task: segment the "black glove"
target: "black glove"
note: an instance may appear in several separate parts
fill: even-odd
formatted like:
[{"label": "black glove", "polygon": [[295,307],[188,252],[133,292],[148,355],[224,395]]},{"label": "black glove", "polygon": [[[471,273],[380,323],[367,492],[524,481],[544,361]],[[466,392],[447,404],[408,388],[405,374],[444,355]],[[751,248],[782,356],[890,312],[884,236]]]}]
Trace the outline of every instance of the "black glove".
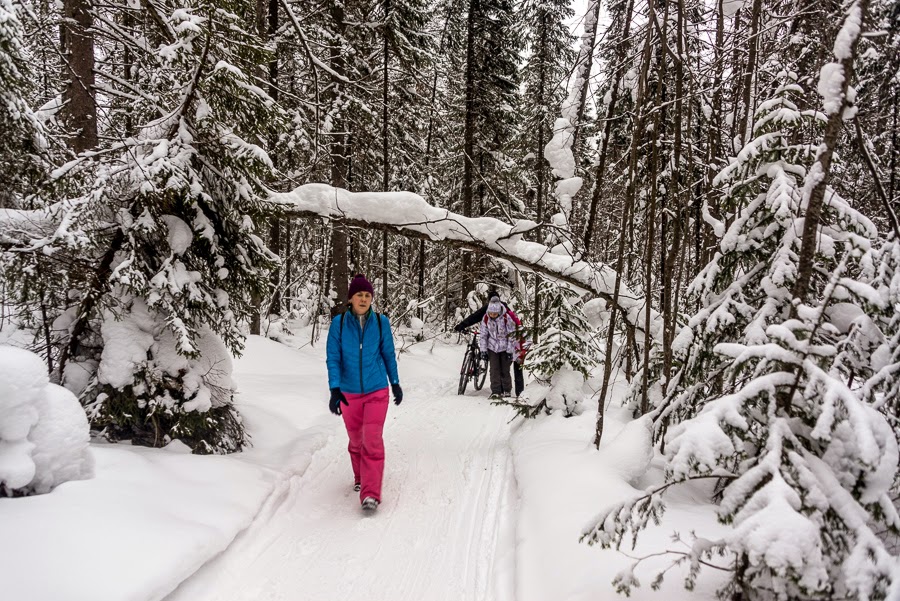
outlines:
[{"label": "black glove", "polygon": [[507,352],[506,355],[508,361],[512,362],[513,358],[513,354],[511,352]]},{"label": "black glove", "polygon": [[394,396],[394,401],[395,405],[399,405],[402,401],[403,397],[403,392],[401,387],[399,383],[395,384],[391,384],[391,388]]},{"label": "black glove", "polygon": [[330,388],[331,395],[329,403],[329,408],[331,412],[337,415],[341,415],[342,411],[341,410],[340,404],[349,405],[344,395],[338,387]]},{"label": "black glove", "polygon": [[487,361],[489,357],[487,352],[486,351],[481,353],[481,358],[483,361]]},{"label": "black glove", "polygon": [[462,324],[462,322],[453,327],[455,332],[460,332],[464,330],[465,329]]}]

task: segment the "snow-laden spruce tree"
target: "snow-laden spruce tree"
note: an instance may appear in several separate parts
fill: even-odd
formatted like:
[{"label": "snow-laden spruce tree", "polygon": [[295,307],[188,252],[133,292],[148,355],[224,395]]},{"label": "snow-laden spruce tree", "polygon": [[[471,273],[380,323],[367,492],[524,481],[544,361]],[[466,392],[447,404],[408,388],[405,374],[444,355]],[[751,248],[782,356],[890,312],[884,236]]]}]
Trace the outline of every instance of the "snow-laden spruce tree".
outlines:
[{"label": "snow-laden spruce tree", "polygon": [[126,439],[157,446],[178,437],[199,453],[239,450],[244,441],[243,428],[233,406],[230,351],[239,352],[243,338],[238,323],[252,311],[250,298],[267,284],[266,274],[274,259],[255,232],[272,163],[260,144],[278,122],[274,102],[255,82],[271,55],[251,29],[255,5],[247,0],[155,2],[152,17],[130,35],[116,34],[130,45],[135,61],[130,82],[124,82],[111,108],[105,147],[81,155],[53,173],[54,180],[80,184],[80,194],[68,201],[47,204],[52,226],[45,240],[21,240],[17,265],[21,287],[67,281],[69,306],[63,307],[53,326],[65,334],[56,369],[59,380],[82,397],[94,426],[111,439]]},{"label": "snow-laden spruce tree", "polygon": [[41,174],[41,161],[40,153],[46,144],[41,128],[26,101],[30,95],[28,89],[31,84],[27,53],[23,43],[24,30],[11,0],[0,0],[0,163],[3,167],[0,171],[0,208],[18,206],[20,197],[29,191]]},{"label": "snow-laden spruce tree", "polygon": [[530,400],[529,404],[512,403],[521,414],[534,418],[543,411],[548,414],[558,410],[566,417],[580,413],[583,409],[584,396],[583,387],[592,369],[597,363],[599,352],[590,324],[583,310],[583,304],[578,294],[568,287],[540,279],[540,292],[546,302],[538,332],[524,324],[533,323],[533,311],[525,311],[522,316],[525,340],[537,340],[527,353],[524,367],[540,381],[548,385],[540,395]]},{"label": "snow-laden spruce tree", "polygon": [[[722,594],[740,599],[891,598],[897,594],[896,559],[887,552],[876,532],[897,529],[900,519],[888,493],[897,475],[898,452],[896,436],[885,418],[848,380],[844,356],[849,362],[847,315],[865,315],[882,305],[877,290],[870,285],[870,249],[877,236],[874,225],[828,187],[825,192],[810,292],[800,301],[793,292],[798,272],[803,222],[813,186],[818,148],[802,143],[804,132],[818,128],[819,114],[798,110],[792,98],[802,92],[791,74],[781,73],[783,84],[757,111],[753,138],[718,178],[729,187],[723,205],[734,217],[728,227],[707,215],[720,238],[719,250],[689,289],[699,308],[675,341],[676,372],[654,414],[657,437],[664,437],[666,482],[603,512],[584,533],[588,542],[619,546],[628,533],[635,534],[664,511],[663,495],[672,485],[702,479],[714,480],[719,520],[732,528],[718,540],[697,539],[680,558],[691,566],[686,585],[691,588],[704,562],[730,570],[731,576]],[[619,576],[618,588],[626,591],[637,582],[631,571]]]},{"label": "snow-laden spruce tree", "polygon": [[896,233],[866,258],[873,272],[872,286],[878,295],[872,297],[872,311],[868,314],[855,314],[850,325],[850,334],[836,361],[842,369],[851,385],[854,381],[862,383],[861,392],[863,398],[885,412],[895,429],[900,428],[900,237]]}]

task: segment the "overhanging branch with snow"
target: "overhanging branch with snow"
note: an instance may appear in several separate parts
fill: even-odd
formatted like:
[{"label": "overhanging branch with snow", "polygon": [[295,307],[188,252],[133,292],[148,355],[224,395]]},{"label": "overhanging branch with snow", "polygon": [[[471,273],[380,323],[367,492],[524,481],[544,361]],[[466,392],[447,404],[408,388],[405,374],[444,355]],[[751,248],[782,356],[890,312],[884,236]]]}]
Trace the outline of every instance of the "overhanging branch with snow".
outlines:
[{"label": "overhanging branch with snow", "polygon": [[[522,270],[537,273],[549,279],[559,281],[612,303],[616,274],[614,270],[605,264],[577,260],[568,254],[556,254],[543,244],[525,240],[523,236],[541,226],[531,220],[519,220],[514,225],[489,217],[467,217],[430,205],[419,195],[408,192],[352,192],[325,184],[305,184],[290,192],[273,194],[269,199],[288,215],[304,218],[326,218],[355,228],[391,231],[407,237],[429,240],[439,244],[482,253],[506,262]],[[618,304],[628,324],[643,332],[645,299],[622,284],[619,291]],[[657,327],[650,334],[655,339],[660,335]],[[651,325],[659,321],[651,319]]]}]

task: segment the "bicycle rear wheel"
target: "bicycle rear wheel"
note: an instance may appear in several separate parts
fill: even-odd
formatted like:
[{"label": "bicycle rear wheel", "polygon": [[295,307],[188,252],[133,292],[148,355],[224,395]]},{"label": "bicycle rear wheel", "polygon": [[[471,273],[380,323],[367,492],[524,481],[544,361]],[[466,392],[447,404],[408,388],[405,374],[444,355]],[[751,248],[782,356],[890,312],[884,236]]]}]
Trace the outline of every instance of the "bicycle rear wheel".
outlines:
[{"label": "bicycle rear wheel", "polygon": [[465,391],[473,366],[471,364],[473,357],[470,351],[467,350],[461,368],[458,389],[458,395],[463,395]]},{"label": "bicycle rear wheel", "polygon": [[489,361],[478,358],[477,357],[475,365],[474,384],[476,390],[481,390],[484,386],[489,368]]}]

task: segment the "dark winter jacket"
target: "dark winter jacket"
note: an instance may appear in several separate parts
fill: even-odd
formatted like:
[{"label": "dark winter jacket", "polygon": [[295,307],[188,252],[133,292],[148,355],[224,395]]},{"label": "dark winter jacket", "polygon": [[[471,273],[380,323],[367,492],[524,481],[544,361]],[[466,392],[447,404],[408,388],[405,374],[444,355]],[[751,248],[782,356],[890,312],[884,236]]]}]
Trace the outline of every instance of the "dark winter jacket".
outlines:
[{"label": "dark winter jacket", "polygon": [[375,313],[370,309],[366,317],[364,327],[360,327],[359,319],[354,316],[351,311],[338,315],[332,320],[328,336],[326,356],[329,382],[329,388],[339,388],[344,392],[366,394],[386,387],[388,383],[399,384],[399,379],[392,333],[387,316]]}]

